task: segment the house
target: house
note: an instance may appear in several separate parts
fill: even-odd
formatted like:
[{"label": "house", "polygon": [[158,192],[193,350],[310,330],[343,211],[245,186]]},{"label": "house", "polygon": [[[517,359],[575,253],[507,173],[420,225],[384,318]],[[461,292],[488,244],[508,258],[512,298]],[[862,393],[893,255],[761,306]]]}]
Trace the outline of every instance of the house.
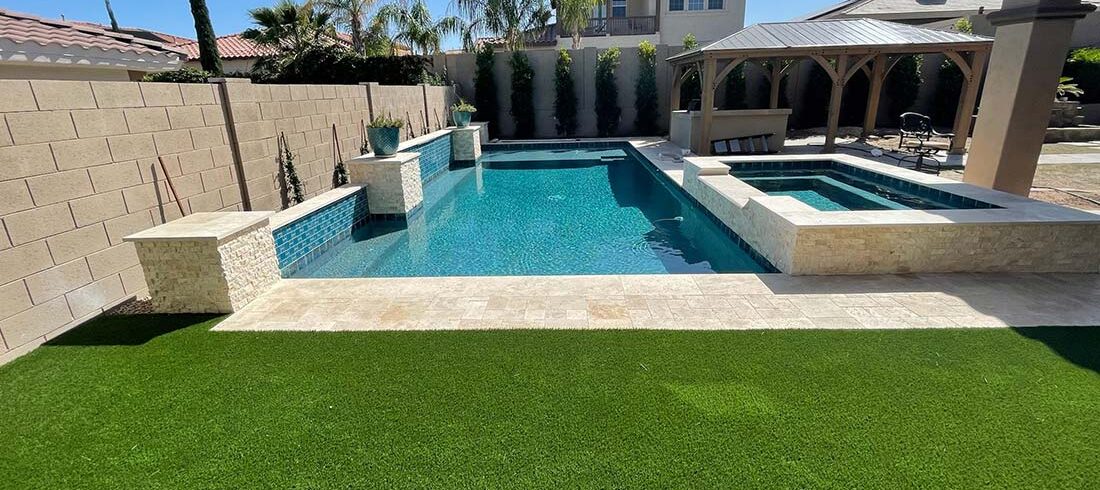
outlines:
[{"label": "house", "polygon": [[[1000,10],[1003,2],[999,0],[847,0],[806,16],[798,20],[815,20],[857,18],[870,18],[935,28],[948,28],[961,18],[968,18],[973,24],[975,34],[991,36],[995,34],[995,28],[985,19],[985,15]],[[1077,22],[1071,41],[1071,47],[1093,46],[1100,45],[1100,9]],[[1083,0],[1082,3],[1091,3],[1100,5],[1100,0]]]},{"label": "house", "polygon": [[[718,40],[744,27],[746,0],[601,0],[594,9],[587,28],[582,31],[582,47],[608,48],[613,47],[636,47],[642,40],[655,44],[681,45],[683,37],[690,33],[702,44]],[[526,49],[549,49],[570,48],[572,44],[571,34],[555,22],[543,30],[530,33],[525,43]],[[502,43],[496,38],[479,40],[499,47]]]},{"label": "house", "polygon": [[113,80],[117,81],[138,80],[148,73],[175,70],[182,66],[185,55],[178,48],[123,32],[114,32],[91,24],[43,18],[0,8],[0,79]]}]

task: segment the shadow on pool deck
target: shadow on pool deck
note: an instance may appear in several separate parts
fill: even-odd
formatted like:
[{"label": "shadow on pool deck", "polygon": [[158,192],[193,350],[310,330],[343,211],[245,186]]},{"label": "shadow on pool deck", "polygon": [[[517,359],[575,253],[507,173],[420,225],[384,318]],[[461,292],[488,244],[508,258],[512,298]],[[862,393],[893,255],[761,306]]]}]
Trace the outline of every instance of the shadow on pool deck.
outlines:
[{"label": "shadow on pool deck", "polygon": [[1023,337],[1043,343],[1052,351],[1073,364],[1100,374],[1100,344],[1100,327],[1047,327],[1033,328],[1013,328],[1012,330]]},{"label": "shadow on pool deck", "polygon": [[196,315],[150,315],[103,317],[71,330],[47,342],[46,345],[55,346],[134,346],[142,345],[158,337],[217,317],[219,315]]}]

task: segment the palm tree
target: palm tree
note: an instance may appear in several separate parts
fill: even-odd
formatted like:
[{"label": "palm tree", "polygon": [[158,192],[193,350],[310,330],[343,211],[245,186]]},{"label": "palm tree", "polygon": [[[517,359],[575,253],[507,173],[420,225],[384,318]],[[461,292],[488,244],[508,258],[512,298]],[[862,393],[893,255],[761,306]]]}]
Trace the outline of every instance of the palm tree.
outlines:
[{"label": "palm tree", "polygon": [[208,9],[204,0],[190,0],[190,4],[195,26],[197,39],[200,55],[200,61],[202,69],[216,76],[220,76],[224,73]]},{"label": "palm tree", "polygon": [[273,7],[263,7],[250,10],[249,15],[257,26],[243,31],[240,36],[262,45],[275,47],[281,50],[295,54],[300,53],[312,44],[335,35],[330,14],[315,8],[312,0],[300,5],[291,0],[281,0]]},{"label": "palm tree", "polygon": [[349,29],[353,50],[357,53],[363,54],[365,44],[364,40],[365,34],[363,26],[363,20],[374,0],[321,0],[320,7],[326,12],[332,15],[337,25]]},{"label": "palm tree", "polygon": [[544,0],[455,0],[459,10],[470,21],[462,35],[465,49],[469,51],[474,50],[476,37],[483,33],[490,33],[501,38],[506,49],[514,51],[523,49],[526,37],[531,33],[545,29],[552,15],[551,11]]},{"label": "palm tree", "polygon": [[436,21],[432,18],[429,8],[422,0],[414,0],[411,4],[406,2],[389,4],[380,9],[375,18],[376,23],[388,27],[392,25],[396,31],[392,37],[393,41],[407,44],[414,54],[430,55],[442,52],[442,39],[449,34],[456,34],[463,30],[465,24],[460,18],[453,16],[448,16]]},{"label": "palm tree", "polygon": [[582,38],[581,34],[584,29],[588,27],[593,10],[598,4],[599,0],[557,0],[555,7],[557,15],[557,22],[564,32],[570,33],[572,40],[572,49],[580,49]]}]

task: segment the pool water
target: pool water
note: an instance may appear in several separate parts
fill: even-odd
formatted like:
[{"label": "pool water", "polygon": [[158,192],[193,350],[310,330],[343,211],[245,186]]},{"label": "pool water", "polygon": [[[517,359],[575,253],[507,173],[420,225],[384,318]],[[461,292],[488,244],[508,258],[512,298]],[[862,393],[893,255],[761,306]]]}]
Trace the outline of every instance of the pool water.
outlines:
[{"label": "pool water", "polygon": [[732,165],[731,175],[770,195],[793,197],[821,211],[898,210],[916,209],[925,210],[993,208],[990,204],[948,193],[929,187],[835,162],[800,162],[792,167],[787,163],[769,164]]},{"label": "pool water", "polygon": [[525,154],[487,153],[482,164],[472,168],[452,169],[426,186],[424,208],[406,221],[374,221],[355,231],[350,239],[296,273],[294,277],[373,277],[523,275],[658,274],[738,272],[764,272],[767,268],[756,261],[727,231],[655,174],[654,170],[622,150],[578,150]]}]

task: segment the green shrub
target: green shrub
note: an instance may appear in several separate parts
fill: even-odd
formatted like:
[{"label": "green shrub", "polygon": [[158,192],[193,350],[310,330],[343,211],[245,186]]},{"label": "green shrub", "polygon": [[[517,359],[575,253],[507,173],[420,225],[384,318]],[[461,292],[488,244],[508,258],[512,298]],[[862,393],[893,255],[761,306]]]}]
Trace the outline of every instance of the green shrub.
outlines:
[{"label": "green shrub", "polygon": [[798,109],[796,127],[803,129],[808,128],[822,127],[826,124],[832,85],[832,81],[828,74],[817,62],[811,60],[806,62],[812,64],[807,79],[806,88],[802,96],[801,105]]},{"label": "green shrub", "polygon": [[1086,104],[1100,103],[1100,47],[1091,47],[1074,50],[1070,53],[1063,72],[1064,76],[1073,78],[1073,82],[1085,93],[1078,98],[1081,103]]},{"label": "green shrub", "polygon": [[499,132],[499,105],[497,97],[497,89],[494,74],[495,53],[490,45],[486,44],[476,53],[475,94],[475,105],[480,109],[475,116],[475,120],[489,122],[489,135],[494,136]]},{"label": "green shrub", "polygon": [[722,109],[731,110],[742,110],[748,108],[747,99],[746,81],[744,73],[744,69],[745,63],[743,62],[728,74],[725,83],[725,102]]},{"label": "green shrub", "polygon": [[618,102],[618,90],[615,72],[620,63],[620,49],[613,47],[599,54],[597,59],[595,77],[595,92],[596,98],[595,105],[597,133],[600,137],[612,136],[617,133],[621,113],[621,109]]},{"label": "green shrub", "polygon": [[888,113],[891,121],[897,123],[901,114],[909,110],[916,101],[923,80],[921,70],[923,59],[922,55],[909,55],[901,58],[897,63],[885,81],[884,90],[888,98]]},{"label": "green shrub", "polygon": [[567,50],[559,49],[555,70],[555,128],[558,135],[565,136],[572,136],[576,133],[577,119],[577,100],[572,72],[572,60]]},{"label": "green shrub", "polygon": [[315,43],[299,53],[260,58],[252,69],[252,81],[259,83],[312,84],[357,84],[361,82],[375,82],[387,85],[413,85],[422,83],[445,84],[445,78],[429,71],[430,59],[422,56],[362,56],[342,46],[322,43]]},{"label": "green shrub", "polygon": [[533,87],[534,71],[526,54],[522,51],[514,51],[510,63],[512,69],[511,80],[511,107],[510,111],[515,125],[514,137],[526,139],[533,137],[535,130],[535,115],[533,99]]},{"label": "green shrub", "polygon": [[207,79],[213,75],[208,72],[190,67],[185,67],[179,70],[151,73],[144,76],[141,81],[150,82],[190,83],[206,83]]},{"label": "green shrub", "polygon": [[304,199],[302,184],[297,174],[294,159],[294,155],[291,151],[285,134],[280,134],[281,138],[283,154],[282,166],[284,181],[284,193],[288,195],[287,200],[291,200],[295,203],[302,203]]},{"label": "green shrub", "polygon": [[657,135],[661,129],[658,123],[660,116],[658,104],[658,97],[656,81],[656,47],[648,41],[643,41],[638,45],[639,67],[635,88],[635,107],[636,111],[635,130],[639,135]]}]

